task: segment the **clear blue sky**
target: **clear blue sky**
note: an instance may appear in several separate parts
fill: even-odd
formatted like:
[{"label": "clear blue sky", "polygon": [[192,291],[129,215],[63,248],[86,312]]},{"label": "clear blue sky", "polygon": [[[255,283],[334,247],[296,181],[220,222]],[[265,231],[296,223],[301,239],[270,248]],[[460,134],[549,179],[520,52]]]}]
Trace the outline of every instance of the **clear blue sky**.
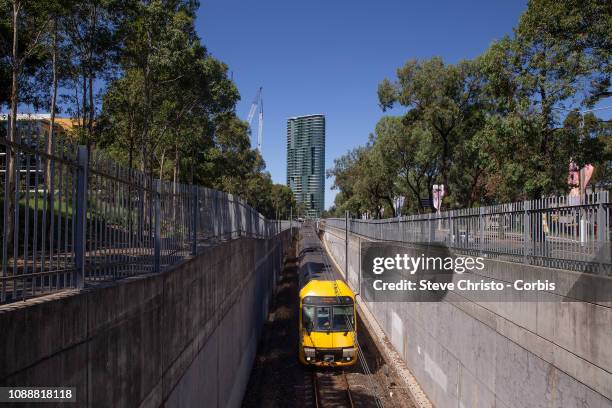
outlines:
[{"label": "clear blue sky", "polygon": [[[291,116],[318,113],[326,114],[326,168],[331,168],[334,159],[354,147],[364,143],[383,114],[377,104],[376,86],[384,77],[393,77],[396,69],[409,59],[439,56],[450,63],[475,57],[487,49],[492,41],[511,33],[526,5],[526,0],[432,1],[418,0],[303,0],[202,0],[197,22],[197,29],[210,53],[229,65],[242,97],[237,109],[238,116],[245,119],[259,85],[264,87],[264,132],[263,155],[274,182],[284,184],[286,180],[286,119]],[[332,180],[326,179],[326,208],[332,204],[335,194],[330,188]]]}]

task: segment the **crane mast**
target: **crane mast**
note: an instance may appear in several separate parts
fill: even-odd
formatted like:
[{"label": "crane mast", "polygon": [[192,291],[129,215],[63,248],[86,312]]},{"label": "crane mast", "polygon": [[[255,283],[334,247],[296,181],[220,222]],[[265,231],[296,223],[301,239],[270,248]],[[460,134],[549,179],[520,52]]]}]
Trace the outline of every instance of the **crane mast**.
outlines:
[{"label": "crane mast", "polygon": [[263,106],[262,87],[260,87],[253,101],[251,106],[247,117],[247,121],[250,127],[255,114],[259,109],[258,120],[257,146],[257,150],[261,153],[263,138]]}]

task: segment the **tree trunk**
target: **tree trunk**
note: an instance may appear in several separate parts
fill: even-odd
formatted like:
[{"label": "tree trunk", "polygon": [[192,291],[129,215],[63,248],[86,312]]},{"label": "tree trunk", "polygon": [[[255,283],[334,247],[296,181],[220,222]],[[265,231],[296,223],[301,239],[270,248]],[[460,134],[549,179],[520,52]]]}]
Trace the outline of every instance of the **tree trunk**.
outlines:
[{"label": "tree trunk", "polygon": [[[93,47],[90,43],[90,45],[88,60],[89,102],[88,132],[89,134],[89,139],[93,139],[93,126],[95,115],[95,109],[93,91],[94,72],[93,69]],[[93,5],[92,30],[91,28],[92,34],[96,32],[97,22],[97,8],[95,4]]]},{"label": "tree trunk", "polygon": [[[8,140],[15,143],[20,142],[16,124],[17,120],[18,92],[18,78],[21,65],[18,54],[18,19],[21,4],[19,0],[13,0],[13,13],[12,17],[13,29],[12,58],[12,71],[11,98],[9,125]],[[13,252],[15,240],[12,239],[15,234],[15,226],[14,219],[16,200],[15,201],[16,189],[16,151],[11,147],[7,147],[7,166],[6,170],[8,175],[7,185],[5,186],[8,199],[5,205],[5,211],[4,215],[6,224],[5,233],[5,240],[7,244],[7,255]]]},{"label": "tree trunk", "polygon": [[21,65],[21,61],[19,61],[18,50],[18,18],[20,6],[20,0],[13,0],[13,33],[12,56],[12,77],[11,100],[11,112],[8,136],[10,141],[14,142],[18,142],[18,137],[16,125],[18,98],[18,78]]},{"label": "tree trunk", "polygon": [[[129,127],[129,139],[128,162],[128,169],[129,179],[133,181],[133,160],[134,142],[133,138],[134,130],[133,120],[130,120]],[[127,198],[128,202],[128,219],[129,225],[128,229],[130,236],[130,242],[134,233],[132,229],[133,221],[133,195],[132,184],[128,184],[128,194]]]},{"label": "tree trunk", "polygon": [[79,85],[79,81],[78,76],[75,76],[74,81],[74,93],[75,91],[74,98],[76,109],[76,117],[77,125],[81,124],[80,123],[81,112],[82,110],[79,101],[78,89]]},{"label": "tree trunk", "polygon": [[173,175],[173,219],[176,219],[176,202],[177,186],[179,175],[179,164],[178,145],[175,149],[175,159]]},{"label": "tree trunk", "polygon": [[[55,123],[58,81],[57,68],[57,44],[58,40],[57,23],[57,18],[54,19],[53,34],[52,68],[52,88],[51,95],[50,118],[50,125],[46,149],[47,155],[52,155],[54,151]],[[51,163],[48,159],[47,168],[47,174],[50,174],[51,170]],[[47,179],[47,187],[50,188],[49,182]]]},{"label": "tree trunk", "polygon": [[[57,90],[58,83],[57,72],[57,47],[58,37],[57,16],[53,21],[53,39],[52,62],[52,84],[51,95],[50,118],[50,124],[46,147],[46,153],[50,156],[54,154],[55,138],[55,118],[56,112]],[[47,192],[47,209],[51,210],[54,204],[53,201],[54,193],[53,178],[52,174],[53,170],[52,160],[48,158],[47,161],[45,180]],[[50,223],[47,227],[47,235],[50,235]]]},{"label": "tree trunk", "polygon": [[174,183],[173,189],[173,193],[176,194],[177,182],[178,184],[179,178],[179,173],[180,169],[179,162],[179,155],[178,146],[175,150],[174,170],[173,177],[173,185]]},{"label": "tree trunk", "polygon": [[128,162],[128,168],[131,173],[133,166],[134,141],[134,127],[133,120],[132,116],[130,114],[131,119],[129,125],[129,141]]},{"label": "tree trunk", "polygon": [[93,93],[93,73],[90,68],[89,83],[89,107],[88,130],[89,135],[88,140],[94,140],[93,133],[93,127],[95,116],[94,98]]},{"label": "tree trunk", "polygon": [[[81,96],[83,99],[83,117],[81,121],[81,131],[82,131],[86,128],[85,119],[86,119],[88,115],[89,110],[88,112],[89,107],[87,105],[87,73],[83,67],[83,95]],[[86,142],[89,143],[89,141]]]},{"label": "tree trunk", "polygon": [[[145,60],[143,68],[143,103],[144,107],[143,124],[142,136],[143,144],[142,148],[143,154],[143,163],[146,159],[147,146],[149,143],[149,119],[151,111],[150,106],[151,102],[150,77],[149,52],[152,48],[152,40],[149,32],[147,32],[148,49],[146,51]],[[142,167],[147,168],[144,162]],[[153,177],[152,172],[149,176]]]},{"label": "tree trunk", "polygon": [[404,178],[406,185],[408,188],[412,193],[416,199],[417,203],[417,210],[419,214],[423,210],[424,210],[421,199],[420,190],[420,186],[417,180],[416,186],[412,186],[414,185],[410,182],[409,170],[406,170],[406,174]]},{"label": "tree trunk", "polygon": [[165,157],[165,150],[164,150],[161,155],[160,165],[159,174],[159,179],[160,183],[162,182],[163,178],[163,169]]},{"label": "tree trunk", "polygon": [[396,212],[393,200],[391,197],[386,197],[385,200],[389,206],[391,210],[392,217],[390,218],[395,218],[396,216]]}]

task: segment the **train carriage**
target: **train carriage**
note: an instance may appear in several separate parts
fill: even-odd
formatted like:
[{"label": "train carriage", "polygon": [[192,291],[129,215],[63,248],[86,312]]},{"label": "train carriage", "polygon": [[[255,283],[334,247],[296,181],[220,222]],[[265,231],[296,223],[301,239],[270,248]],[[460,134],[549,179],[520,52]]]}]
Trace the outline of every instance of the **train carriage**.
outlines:
[{"label": "train carriage", "polygon": [[307,247],[303,250],[302,265],[300,271],[300,280],[299,304],[300,308],[299,325],[300,334],[299,359],[303,364],[321,366],[346,366],[355,364],[357,360],[356,337],[356,321],[355,296],[351,289],[341,280],[332,280],[331,271],[327,270],[321,259],[324,255],[312,247]]}]

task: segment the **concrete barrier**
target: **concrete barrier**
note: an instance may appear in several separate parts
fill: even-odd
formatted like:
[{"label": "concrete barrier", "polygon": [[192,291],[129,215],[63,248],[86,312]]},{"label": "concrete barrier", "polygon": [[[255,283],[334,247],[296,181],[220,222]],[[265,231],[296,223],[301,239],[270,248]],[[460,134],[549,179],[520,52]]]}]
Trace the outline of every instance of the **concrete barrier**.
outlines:
[{"label": "concrete barrier", "polygon": [[[556,282],[562,282],[556,292],[547,296],[558,297],[557,301],[505,302],[484,302],[472,299],[453,300],[453,292],[441,302],[364,302],[415,376],[424,391],[435,406],[468,408],[487,407],[587,407],[608,408],[612,406],[612,306],[609,302],[592,300],[587,292],[594,290],[612,291],[612,279],[573,272],[486,259],[485,264],[488,277],[507,281],[517,279],[534,280],[555,277]],[[339,266],[345,269],[346,247],[344,231],[328,227],[322,234],[326,247]],[[360,263],[360,242],[366,239],[349,233],[347,281],[358,291]],[[584,295],[589,301],[564,301],[564,296],[581,300]]]},{"label": "concrete barrier", "polygon": [[205,249],[196,256],[161,274],[137,277],[79,292],[72,291],[5,306],[0,310],[0,386],[76,386],[78,406],[101,407],[239,407],[247,384],[259,337],[284,257],[290,245],[290,231],[286,231],[269,240],[241,238]]}]

